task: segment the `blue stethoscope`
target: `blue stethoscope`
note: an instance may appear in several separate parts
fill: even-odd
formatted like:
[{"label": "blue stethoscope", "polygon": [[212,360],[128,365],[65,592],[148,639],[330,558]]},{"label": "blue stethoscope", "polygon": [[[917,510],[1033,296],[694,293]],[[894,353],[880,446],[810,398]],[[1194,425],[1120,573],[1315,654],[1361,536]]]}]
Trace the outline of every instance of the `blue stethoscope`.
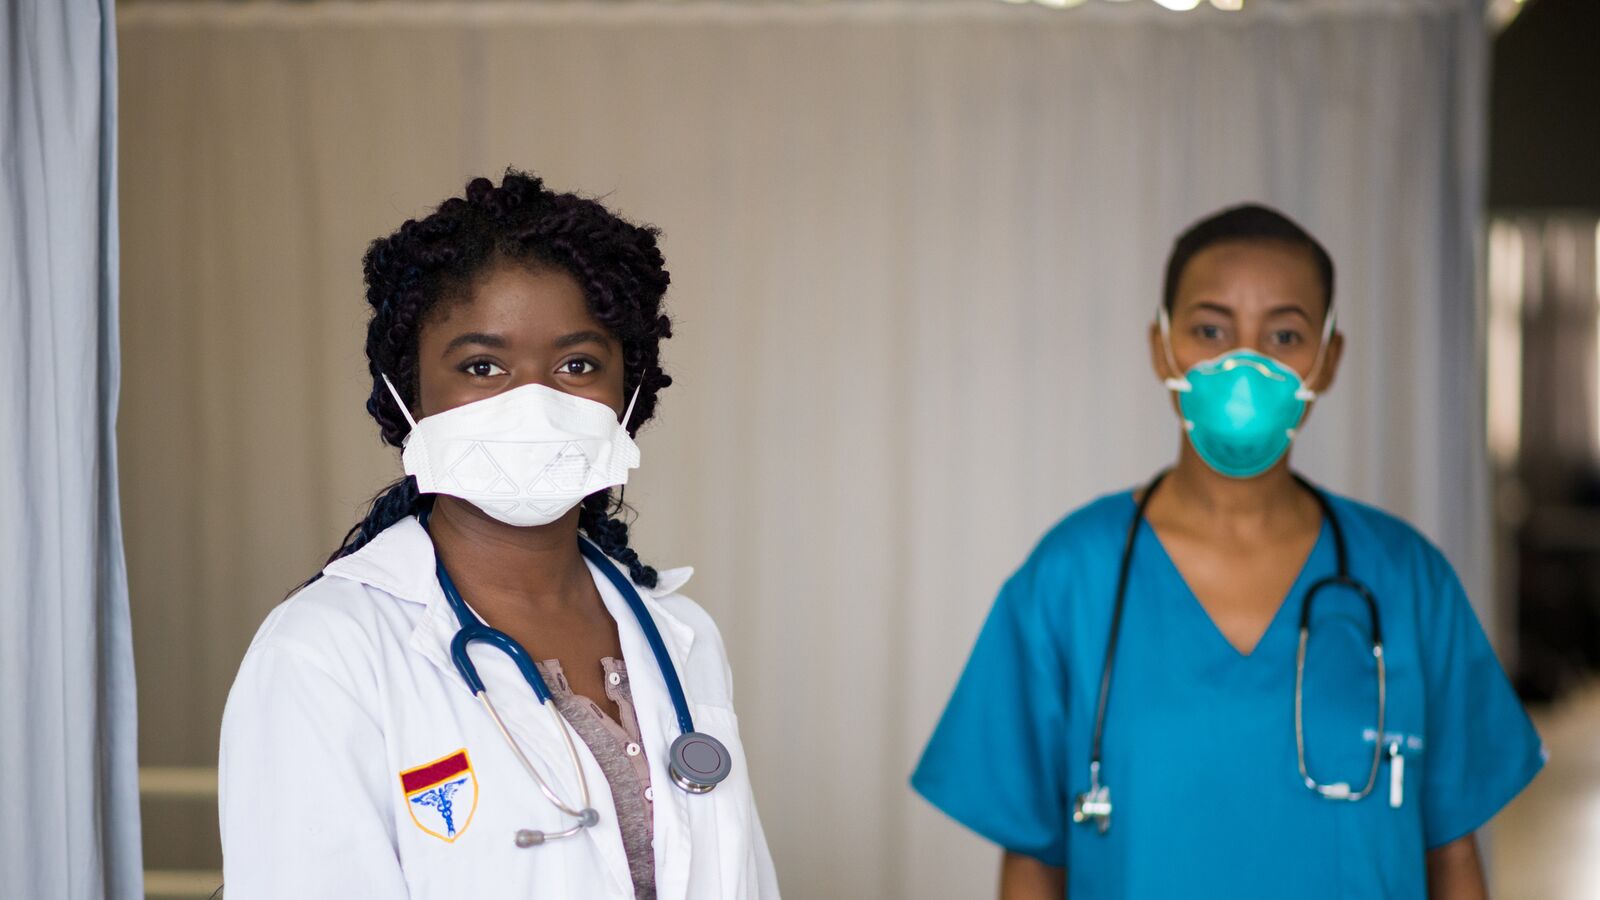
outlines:
[{"label": "blue stethoscope", "polygon": [[[476,698],[481,702],[519,762],[544,795],[558,810],[577,820],[577,824],[557,833],[523,829],[516,832],[515,843],[520,847],[530,847],[574,835],[599,823],[599,814],[590,804],[589,786],[572,736],[531,656],[513,637],[482,622],[469,608],[440,560],[436,562],[437,579],[460,626],[451,643],[452,663]],[[472,643],[487,643],[510,657],[544,708],[552,715],[565,742],[580,786],[580,801],[576,806],[565,803],[532,765],[496,710],[468,652]],[[681,731],[669,749],[668,771],[674,783],[690,794],[706,794],[731,774],[731,757],[725,746],[715,737],[696,731],[678,674],[654,621],[633,584],[597,546],[580,536],[579,545],[583,557],[600,569],[625,600],[644,633],[664,679]],[[430,512],[424,512],[418,519],[426,530]]]},{"label": "blue stethoscope", "polygon": [[[1355,802],[1366,798],[1375,787],[1385,751],[1386,673],[1381,626],[1376,596],[1363,582],[1351,575],[1344,531],[1325,494],[1296,473],[1293,479],[1314,497],[1335,541],[1337,573],[1321,578],[1309,587],[1301,601],[1294,698],[1294,723],[1299,776],[1306,787],[1325,799]],[[1319,594],[1334,587],[1351,591],[1363,601],[1369,615],[1371,651],[1376,661],[1376,738],[1371,766],[1365,785],[1357,790],[1345,782],[1321,783],[1309,773],[1306,758],[1303,722],[1303,692],[1306,652],[1309,640],[1312,607]],[[1164,471],[1155,476],[1143,492],[1126,536],[1119,566],[1115,598],[1099,686],[1091,744],[1089,789],[1073,798],[1072,818],[1075,823],[1093,825],[1102,835],[1110,829],[1112,806],[1109,787],[1102,779],[1102,738],[1133,553],[1149,502],[1168,473]],[[1404,759],[1395,740],[1386,747],[1391,766],[1390,806],[1400,806]]]}]

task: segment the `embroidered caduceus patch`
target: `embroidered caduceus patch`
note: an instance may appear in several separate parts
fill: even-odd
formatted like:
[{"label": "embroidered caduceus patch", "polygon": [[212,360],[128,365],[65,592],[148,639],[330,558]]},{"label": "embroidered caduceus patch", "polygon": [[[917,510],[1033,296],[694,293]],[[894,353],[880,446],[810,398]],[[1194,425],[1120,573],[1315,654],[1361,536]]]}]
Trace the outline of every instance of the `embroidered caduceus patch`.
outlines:
[{"label": "embroidered caduceus patch", "polygon": [[475,811],[477,796],[477,782],[468,756],[464,748],[437,760],[400,772],[400,780],[411,818],[424,832],[451,843],[466,830]]}]

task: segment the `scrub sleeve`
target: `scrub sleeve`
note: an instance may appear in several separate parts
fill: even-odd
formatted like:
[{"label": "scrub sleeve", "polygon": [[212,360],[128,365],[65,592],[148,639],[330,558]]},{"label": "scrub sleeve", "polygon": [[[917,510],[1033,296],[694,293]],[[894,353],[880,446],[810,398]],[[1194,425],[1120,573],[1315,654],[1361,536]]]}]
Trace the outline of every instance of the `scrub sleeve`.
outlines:
[{"label": "scrub sleeve", "polygon": [[1421,643],[1427,692],[1427,717],[1423,803],[1423,839],[1429,850],[1474,832],[1527,786],[1545,763],[1545,750],[1498,661],[1454,571],[1440,553],[1429,544],[1424,569],[1432,588],[1426,594],[1432,601]]},{"label": "scrub sleeve", "polygon": [[1066,866],[1069,799],[1067,795],[1067,672],[1054,639],[1060,628],[1046,616],[1038,585],[1052,583],[1038,552],[1006,583],[994,605],[952,697],[911,780],[914,789],[949,816],[1002,847],[1058,867]]}]

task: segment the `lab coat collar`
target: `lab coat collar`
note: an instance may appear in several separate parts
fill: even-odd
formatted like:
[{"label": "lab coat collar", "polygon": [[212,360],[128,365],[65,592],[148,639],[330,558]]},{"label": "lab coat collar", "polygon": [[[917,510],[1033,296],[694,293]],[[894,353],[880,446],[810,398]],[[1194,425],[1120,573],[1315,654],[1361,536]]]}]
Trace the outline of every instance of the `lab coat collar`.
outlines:
[{"label": "lab coat collar", "polygon": [[[376,588],[394,597],[426,606],[410,637],[409,644],[459,680],[450,656],[449,646],[459,625],[438,583],[436,561],[433,542],[414,515],[391,526],[354,553],[326,565],[323,576],[349,579]],[[644,588],[631,580],[662,636],[675,665],[681,671],[695,638],[694,630],[668,611],[658,600],[677,592],[692,576],[693,568],[683,567],[660,572],[656,588]],[[612,617],[617,623],[630,673],[658,669],[637,621],[610,583],[591,563],[590,570]]]},{"label": "lab coat collar", "polygon": [[[415,516],[409,516],[386,529],[354,553],[331,562],[323,570],[324,577],[340,577],[377,588],[403,600],[429,605],[444,599],[436,577],[436,559],[431,539]],[[659,599],[679,592],[695,572],[691,566],[660,571],[656,587],[648,588],[634,584],[642,596]]]},{"label": "lab coat collar", "polygon": [[353,553],[328,563],[321,572],[324,577],[342,578],[373,587],[399,599],[430,606],[435,599],[444,600],[436,577],[434,549],[430,538],[414,516],[409,516],[386,529]]}]

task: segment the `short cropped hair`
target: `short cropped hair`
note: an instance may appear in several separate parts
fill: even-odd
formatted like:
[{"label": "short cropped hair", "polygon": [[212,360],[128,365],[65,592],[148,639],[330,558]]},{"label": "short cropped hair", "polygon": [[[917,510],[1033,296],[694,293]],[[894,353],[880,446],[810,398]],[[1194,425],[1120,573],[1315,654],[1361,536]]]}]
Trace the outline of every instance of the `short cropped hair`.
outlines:
[{"label": "short cropped hair", "polygon": [[1331,256],[1318,240],[1286,215],[1274,209],[1259,204],[1245,204],[1224,209],[1193,224],[1176,239],[1167,262],[1163,291],[1163,304],[1168,312],[1172,310],[1179,282],[1184,270],[1194,256],[1214,245],[1231,242],[1279,242],[1302,248],[1309,254],[1318,271],[1324,290],[1325,310],[1331,308],[1334,294],[1334,266]]}]

